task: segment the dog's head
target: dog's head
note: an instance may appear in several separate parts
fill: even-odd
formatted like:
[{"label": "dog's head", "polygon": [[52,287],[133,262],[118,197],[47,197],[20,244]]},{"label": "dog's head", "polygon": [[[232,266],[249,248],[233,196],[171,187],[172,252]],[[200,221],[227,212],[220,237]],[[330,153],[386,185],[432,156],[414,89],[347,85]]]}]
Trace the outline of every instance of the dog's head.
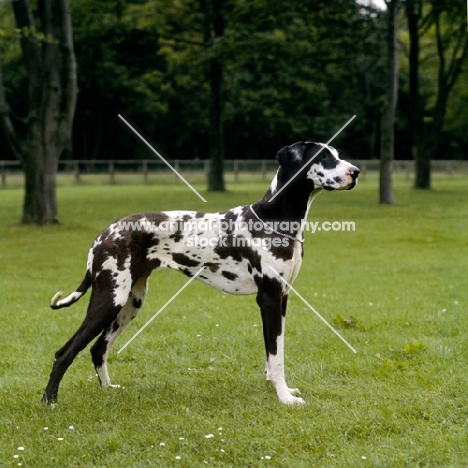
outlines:
[{"label": "dog's head", "polygon": [[280,170],[278,176],[278,181],[283,185],[287,183],[291,178],[297,179],[297,182],[306,180],[309,183],[312,189],[323,189],[328,191],[339,190],[349,190],[355,187],[360,170],[355,166],[348,162],[340,159],[336,149],[323,143],[301,142],[297,142],[278,151],[276,157],[280,165]]}]

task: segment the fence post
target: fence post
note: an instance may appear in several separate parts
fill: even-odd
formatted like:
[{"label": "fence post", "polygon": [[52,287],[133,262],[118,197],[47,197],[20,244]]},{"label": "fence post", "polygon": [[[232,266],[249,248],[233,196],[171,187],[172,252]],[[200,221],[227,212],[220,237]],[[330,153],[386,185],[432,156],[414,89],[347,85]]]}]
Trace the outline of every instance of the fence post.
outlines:
[{"label": "fence post", "polygon": [[147,160],[143,160],[143,167],[142,165],[143,170],[144,182],[146,183],[148,180],[148,169]]},{"label": "fence post", "polygon": [[78,183],[80,182],[80,178],[79,163],[76,159],[73,163],[73,167],[75,182]]},{"label": "fence post", "polygon": [[114,161],[109,161],[108,166],[110,182],[112,185],[115,181],[114,165]]},{"label": "fence post", "polygon": [[239,168],[238,161],[236,160],[234,160],[234,165],[233,170],[234,168],[234,181],[238,182]]},{"label": "fence post", "polygon": [[6,188],[6,170],[5,165],[2,161],[1,166],[1,184],[2,188]]}]

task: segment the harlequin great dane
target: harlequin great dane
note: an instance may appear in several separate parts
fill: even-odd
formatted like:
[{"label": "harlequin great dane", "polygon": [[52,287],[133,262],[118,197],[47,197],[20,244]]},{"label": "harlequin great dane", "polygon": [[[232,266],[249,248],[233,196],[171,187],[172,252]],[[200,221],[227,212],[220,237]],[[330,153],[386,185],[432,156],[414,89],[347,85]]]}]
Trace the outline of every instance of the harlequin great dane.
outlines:
[{"label": "harlequin great dane", "polygon": [[94,242],[89,252],[85,277],[79,287],[65,299],[60,291],[52,298],[50,306],[54,309],[71,306],[92,286],[92,291],[86,316],[80,327],[65,345],[56,352],[50,378],[42,400],[48,404],[56,401],[60,382],[76,355],[100,334],[91,348],[92,359],[102,387],[112,387],[107,368],[107,359],[112,346],[117,338],[142,307],[146,296],[148,278],[153,270],[164,267],[174,269],[225,292],[242,295],[255,294],[261,313],[266,354],[266,378],[273,383],[280,401],[286,404],[299,404],[304,402],[297,389],[289,389],[285,382],[283,346],[286,308],[289,290],[301,267],[304,223],[313,200],[320,191],[349,190],[356,186],[359,169],[348,162],[339,159],[336,149],[320,143],[299,142],[279,150],[276,156],[279,168],[266,194],[256,203],[217,213],[204,213],[188,211],[149,212],[129,216],[111,224]]}]

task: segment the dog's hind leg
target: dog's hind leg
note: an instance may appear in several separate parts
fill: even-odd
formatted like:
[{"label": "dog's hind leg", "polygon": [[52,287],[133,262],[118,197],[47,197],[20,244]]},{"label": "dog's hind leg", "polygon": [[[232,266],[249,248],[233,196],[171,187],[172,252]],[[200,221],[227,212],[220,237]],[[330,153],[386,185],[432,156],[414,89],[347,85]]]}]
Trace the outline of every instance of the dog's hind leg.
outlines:
[{"label": "dog's hind leg", "polygon": [[131,290],[131,292],[126,304],[120,311],[117,317],[101,335],[91,348],[91,352],[92,358],[98,377],[103,388],[114,387],[119,387],[121,386],[112,384],[108,373],[107,364],[107,359],[113,345],[118,337],[124,330],[127,326],[136,316],[143,305],[146,297],[148,276],[143,276],[136,281]]},{"label": "dog's hind leg", "polygon": [[56,401],[60,383],[65,373],[79,352],[83,350],[90,342],[104,330],[108,328],[120,312],[122,305],[114,303],[114,293],[113,288],[109,288],[109,278],[103,271],[93,286],[93,290],[91,296],[86,316],[80,327],[65,345],[57,351],[48,383],[42,398],[43,403],[48,404]]},{"label": "dog's hind leg", "polygon": [[266,379],[272,382],[276,390],[278,397],[282,403],[289,404],[300,404],[305,402],[302,398],[294,396],[293,393],[298,393],[298,389],[289,389],[286,384],[285,380],[284,363],[284,332],[287,295],[283,295],[282,286],[278,281],[264,276],[262,285],[257,296],[257,302],[260,307],[262,318],[267,360],[266,367]]}]

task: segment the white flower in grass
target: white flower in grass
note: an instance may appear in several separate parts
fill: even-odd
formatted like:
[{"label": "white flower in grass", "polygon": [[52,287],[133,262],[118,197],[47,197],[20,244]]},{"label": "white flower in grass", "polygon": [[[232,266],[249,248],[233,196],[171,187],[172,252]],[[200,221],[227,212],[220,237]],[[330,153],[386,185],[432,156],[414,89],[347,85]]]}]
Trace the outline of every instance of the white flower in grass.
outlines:
[{"label": "white flower in grass", "polygon": [[56,439],[59,441],[63,441],[65,439],[61,437],[60,437]]},{"label": "white flower in grass", "polygon": [[18,449],[20,451],[24,451],[25,449],[25,447],[23,446],[19,446]]},{"label": "white flower in grass", "polygon": [[176,460],[180,460],[182,458],[180,456],[176,456],[175,458]]},{"label": "white flower in grass", "polygon": [[71,425],[67,428],[70,430],[74,430],[74,426],[72,425]]},{"label": "white flower in grass", "polygon": [[207,434],[209,435],[205,435],[206,440],[207,439],[214,438],[214,434]]}]

